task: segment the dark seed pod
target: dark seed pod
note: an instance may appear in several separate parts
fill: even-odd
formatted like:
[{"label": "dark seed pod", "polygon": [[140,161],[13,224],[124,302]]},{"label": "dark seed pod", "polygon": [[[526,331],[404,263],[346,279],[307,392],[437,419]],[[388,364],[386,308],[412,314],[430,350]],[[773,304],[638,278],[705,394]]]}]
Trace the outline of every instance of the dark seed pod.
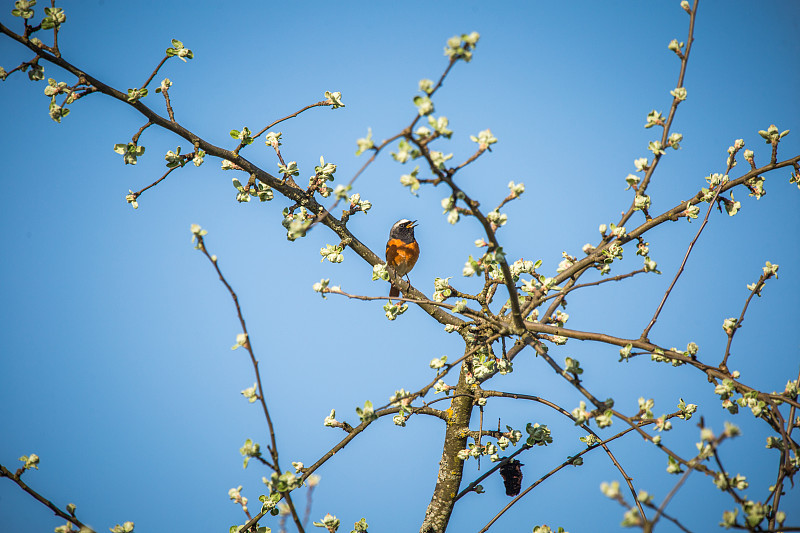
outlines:
[{"label": "dark seed pod", "polygon": [[521,489],[522,479],[523,475],[521,471],[521,466],[525,466],[516,459],[513,459],[500,467],[500,473],[503,479],[507,496],[514,496],[518,495]]}]

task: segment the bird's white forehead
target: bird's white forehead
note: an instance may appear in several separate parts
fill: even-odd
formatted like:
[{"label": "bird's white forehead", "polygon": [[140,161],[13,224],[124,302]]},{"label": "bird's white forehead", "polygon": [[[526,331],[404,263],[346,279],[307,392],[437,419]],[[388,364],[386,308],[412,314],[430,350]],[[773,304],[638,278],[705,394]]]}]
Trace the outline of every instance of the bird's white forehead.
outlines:
[{"label": "bird's white forehead", "polygon": [[393,227],[398,227],[398,226],[407,224],[411,222],[410,220],[406,219],[402,219],[395,223]]}]

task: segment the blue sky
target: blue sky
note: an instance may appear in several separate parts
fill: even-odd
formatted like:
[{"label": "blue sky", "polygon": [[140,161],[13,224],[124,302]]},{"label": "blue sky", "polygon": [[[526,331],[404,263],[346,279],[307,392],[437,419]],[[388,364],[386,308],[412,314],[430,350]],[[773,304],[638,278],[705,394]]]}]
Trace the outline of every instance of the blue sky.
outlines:
[{"label": "blue sky", "polygon": [[[342,264],[320,263],[318,249],[337,240],[323,227],[290,244],[280,223],[285,202],[238,204],[227,173],[210,157],[201,168],[186,167],[141,196],[137,212],[123,201],[128,189],[139,190],[164,173],[163,153],[187,142],[151,128],[140,139],[147,151],[136,166],[125,166],[112,145],[127,142],[145,120],[121,103],[96,95],[78,102],[60,126],[49,119],[43,85],[16,74],[0,85],[1,225],[0,325],[3,339],[0,360],[0,462],[11,469],[20,455],[37,453],[42,464],[24,480],[61,506],[74,501],[80,518],[99,531],[131,519],[139,531],[222,531],[244,519],[226,492],[239,484],[255,509],[266,471],[253,464],[245,471],[238,450],[248,437],[266,445],[269,438],[259,410],[238,393],[255,381],[244,352],[229,350],[240,330],[232,303],[207,261],[190,244],[189,224],[198,223],[209,231],[206,242],[240,298],[263,375],[285,469],[295,460],[311,464],[344,435],[321,424],[331,408],[351,424],[366,399],[382,405],[396,389],[416,390],[431,380],[430,358],[460,355],[460,342],[416,308],[388,323],[379,304],[320,297],[310,287],[324,277],[353,294],[384,295],[385,285],[370,281],[371,268],[348,251]],[[297,161],[305,178],[321,156],[338,165],[336,184],[347,181],[363,163],[354,144],[371,127],[376,141],[395,134],[412,120],[418,79],[436,78],[447,64],[442,52],[447,37],[476,30],[482,35],[472,63],[457,65],[434,101],[456,133],[438,148],[462,161],[475,150],[469,136],[489,127],[500,142],[459,176],[460,184],[487,207],[506,196],[508,180],[526,183],[526,194],[506,208],[510,223],[497,234],[510,258],[543,259],[543,272],[553,273],[564,250],[574,255],[631,202],[623,180],[656,134],[642,127],[651,108],[667,113],[680,64],[666,43],[686,37],[688,18],[676,2],[384,3],[380,4],[221,2],[64,3],[69,20],[58,38],[65,58],[118,89],[140,86],[176,37],[195,52],[189,64],[171,59],[157,77],[175,82],[170,93],[178,121],[213,143],[233,148],[230,129],[258,129],[321,98],[325,90],[342,91],[345,109],[316,108],[282,125],[284,158]],[[709,173],[724,171],[727,146],[742,137],[761,164],[770,156],[757,131],[773,124],[793,131],[780,145],[783,159],[800,152],[799,3],[703,2],[686,80],[688,95],[672,127],[684,135],[683,148],[664,157],[649,190],[657,213],[695,195]],[[718,362],[725,350],[722,320],[739,312],[765,261],[781,264],[779,275],[753,303],[734,343],[731,367],[742,371],[743,381],[770,391],[797,377],[800,336],[795,324],[800,273],[800,194],[783,169],[768,175],[761,201],[736,191],[743,210],[733,218],[715,211],[650,339],[679,349],[694,340],[704,361]],[[314,498],[312,519],[335,513],[346,531],[363,515],[374,531],[417,531],[434,484],[443,431],[440,421],[417,418],[403,430],[382,419],[325,465]],[[707,423],[718,430],[731,418],[745,433],[722,449],[728,471],[748,475],[751,499],[763,499],[774,480],[775,452],[764,449],[765,425],[745,413],[733,418],[724,411],[701,373],[636,360],[620,365],[616,348],[571,341],[551,353],[580,359],[586,385],[598,396],[613,396],[622,412],[635,413],[637,397],[656,398],[656,414],[674,411],[679,397],[699,405]],[[429,294],[435,277],[449,277],[466,292],[479,286],[460,272],[481,231],[471,219],[450,227],[441,212],[442,189],[423,188],[415,198],[398,181],[414,167],[397,165],[386,153],[354,185],[374,209],[351,219],[348,227],[379,254],[396,219],[418,219],[422,257],[410,279]],[[570,327],[636,337],[653,312],[699,225],[683,220],[657,228],[648,238],[662,274],[591,288],[569,299]],[[544,523],[571,531],[618,531],[624,509],[600,495],[599,484],[621,478],[607,457],[596,451],[583,465],[547,480],[493,527],[503,531],[525,531]],[[557,442],[523,456],[525,486],[580,449],[582,432],[550,410],[501,400],[487,406],[486,419],[523,429],[528,421],[549,425]],[[501,390],[540,395],[572,410],[581,398],[530,353],[515,362],[515,373],[487,385]],[[712,528],[732,502],[696,473],[667,508],[695,532]],[[637,483],[660,501],[673,486],[664,455],[632,435],[612,448]],[[50,531],[62,522],[6,479],[0,483],[0,530]],[[455,508],[451,531],[477,531],[508,501],[499,478],[490,478],[484,495],[469,495]],[[698,436],[694,418],[664,437],[683,455],[692,455]],[[0,64],[8,70],[30,57],[16,43],[1,38]],[[277,162],[259,139],[242,154],[275,174]],[[631,249],[616,274],[641,267]],[[2,23],[20,30],[7,1]],[[797,490],[785,496],[785,509],[800,508]],[[45,76],[72,82],[64,73],[46,64]],[[160,96],[151,93],[144,103],[162,111]],[[466,467],[465,482],[480,475],[473,461]],[[658,531],[677,531],[665,522]]]}]

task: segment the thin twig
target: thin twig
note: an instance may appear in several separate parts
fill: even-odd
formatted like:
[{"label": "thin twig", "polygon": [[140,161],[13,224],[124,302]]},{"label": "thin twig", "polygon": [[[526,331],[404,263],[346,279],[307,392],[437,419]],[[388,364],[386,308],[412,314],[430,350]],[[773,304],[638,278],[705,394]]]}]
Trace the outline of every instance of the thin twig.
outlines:
[{"label": "thin twig", "polygon": [[306,506],[303,519],[303,526],[307,527],[310,518],[312,507],[314,486],[309,484],[307,495]]},{"label": "thin twig", "polygon": [[727,472],[723,466],[721,462],[717,448],[718,443],[716,442],[712,444],[712,449],[714,458],[719,468],[719,475],[723,476],[725,483],[723,490],[730,494],[737,504],[742,505],[744,501],[735,491],[734,489],[728,481],[728,476]]},{"label": "thin twig", "polygon": [[96,533],[93,529],[83,523],[74,516],[60,509],[53,503],[28,486],[21,478],[21,472],[13,473],[0,464],[0,477],[6,477],[18,485],[23,490],[29,494],[35,499],[47,507],[58,516],[66,520],[81,529],[91,533]]},{"label": "thin twig", "polygon": [[[518,399],[523,399],[537,402],[547,406],[565,416],[577,424],[577,419],[567,410],[548,400],[536,396],[514,393],[507,393],[496,391],[482,391],[482,395]],[[601,444],[604,450],[618,470],[619,470],[626,482],[639,510],[643,522],[648,521],[641,504],[638,499],[636,491],[632,483],[632,478],[626,472],[609,448],[605,444]],[[587,424],[581,423],[580,426],[583,430],[589,433],[599,440],[602,440]]]},{"label": "thin twig", "polygon": [[141,127],[140,128],[133,136],[132,139],[132,143],[134,144],[138,144],[138,142],[139,138],[144,131],[153,124],[151,121],[149,121]]},{"label": "thin twig", "polygon": [[527,340],[528,344],[533,347],[534,351],[548,363],[558,375],[563,378],[574,387],[595,406],[596,409],[606,409],[606,404],[588,391],[577,377],[566,372],[543,348],[539,342],[532,338],[528,337]]},{"label": "thin twig", "polygon": [[[55,23],[53,29],[53,43],[52,50],[54,54],[58,57],[60,57],[60,51],[58,45],[58,34],[60,27],[60,23]],[[51,8],[55,8],[55,0],[51,0]]]},{"label": "thin twig", "polygon": [[[418,397],[424,397],[431,388],[454,368],[458,367],[460,364],[484,346],[484,344],[477,344],[458,359],[450,363],[445,364],[443,368],[428,384],[418,391],[405,397],[405,399],[410,399],[410,401]],[[485,344],[489,344],[499,338],[499,334],[488,339]],[[388,404],[379,408],[380,409],[388,408],[392,404]],[[450,396],[445,398],[451,398]]]},{"label": "thin twig", "polygon": [[[422,116],[417,113],[411,123],[399,133],[392,136],[384,141],[378,146],[372,148],[374,153],[372,155],[348,182],[348,186],[352,186],[357,179],[376,158],[381,151],[387,146],[399,138],[409,135],[413,130],[413,128]],[[331,206],[322,210],[314,219],[308,229],[309,230],[315,226],[327,216],[337,206],[341,199],[337,198]],[[452,57],[447,66],[436,84],[428,95],[430,98],[440,88],[451,69],[456,62]]]},{"label": "thin twig", "polygon": [[509,456],[500,461],[493,467],[470,483],[462,490],[458,494],[455,498],[456,501],[474,490],[475,487],[482,481],[501,468],[517,456],[533,447],[523,444],[521,447]]},{"label": "thin twig", "polygon": [[165,179],[169,174],[175,170],[181,167],[174,167],[167,170],[164,175],[162,175],[159,179],[137,192],[131,194],[133,200],[135,201],[142,193],[158,184]]},{"label": "thin twig", "polygon": [[[378,146],[373,148],[373,154],[347,183],[350,188],[356,180],[377,157],[381,150],[395,140],[405,135],[401,132],[384,141]],[[338,196],[331,206],[327,207],[319,213],[309,227],[309,230],[322,220],[338,205],[341,200]]]},{"label": "thin twig", "polygon": [[709,204],[706,214],[695,236],[690,243],[678,270],[668,288],[664,294],[654,314],[649,323],[642,333],[639,339],[647,341],[649,332],[656,322],[666,302],[679,278],[682,273],[690,255],[695,245],[708,221],[711,211],[715,204],[716,200],[719,196],[723,186],[722,181],[718,186],[715,194],[712,200]]},{"label": "thin twig", "polygon": [[[607,250],[611,244],[615,242],[623,245],[636,239],[647,232],[660,225],[686,216],[685,212],[688,205],[693,206],[703,203],[704,195],[700,192],[687,201],[681,201],[677,205],[646,221],[634,229],[628,232],[624,237],[612,240],[609,234],[594,251],[553,277],[553,284],[557,285],[568,279],[572,278],[603,259],[603,252]],[[800,160],[800,154],[780,162],[766,165],[763,167],[751,170],[739,177],[722,184],[720,194],[744,184],[752,179],[776,169],[797,165]]]},{"label": "thin twig", "polygon": [[[303,474],[300,479],[301,482],[306,480],[309,476],[326,462],[334,456],[372,423],[379,418],[393,414],[398,413],[401,408],[398,407],[374,411],[376,418],[364,421],[356,427],[352,427],[346,436],[312,465],[303,469]],[[269,511],[261,511],[242,527],[240,531],[248,531]],[[430,413],[439,418],[446,420],[447,415],[439,416],[438,414]],[[281,493],[285,498],[289,493]]]},{"label": "thin twig", "polygon": [[157,73],[164,64],[169,58],[169,56],[165,56],[160,62],[154,70],[149,77],[140,88],[142,88],[140,89],[146,88],[156,75]]},{"label": "thin twig", "polygon": [[512,500],[491,519],[478,533],[484,533],[509,509],[528,493],[554,474],[566,467],[572,465],[575,459],[601,446],[619,438],[628,432],[627,430],[589,447],[579,452],[558,466],[554,468],[536,481]]},{"label": "thin twig", "polygon": [[[275,428],[268,409],[266,401],[257,359],[254,354],[251,341],[242,312],[237,295],[220,270],[216,256],[212,256],[205,247],[203,235],[196,234],[197,246],[212,264],[217,273],[220,280],[228,291],[234,303],[245,340],[243,346],[248,352],[257,381],[259,398],[266,421],[268,425],[271,444],[269,451],[272,459],[274,471],[280,475],[282,472],[280,467]],[[303,533],[304,529],[288,492],[284,492],[282,495],[290,509],[299,533]]]},{"label": "thin twig", "polygon": [[[534,340],[528,341],[541,356],[552,366],[557,373],[564,378],[571,384],[599,409],[610,410],[612,414],[621,420],[625,421],[630,427],[634,429],[645,439],[651,442],[655,443],[654,438],[640,428],[642,420],[634,420],[624,415],[613,409],[609,409],[585,388],[581,385],[580,381],[573,376],[563,370]],[[681,464],[691,466],[690,462],[682,458],[677,454],[662,444],[658,444],[661,450]],[[707,475],[714,475],[714,472],[703,465],[696,465],[695,468]],[[665,419],[667,420],[679,415],[681,411],[668,415]],[[635,492],[629,481],[629,486],[635,498]]]},{"label": "thin twig", "polygon": [[[665,512],[661,512],[661,516],[676,525],[678,528],[686,533],[692,533],[692,531],[678,521],[676,518]],[[645,503],[645,506],[655,511],[659,510],[651,503]]]},{"label": "thin twig", "polygon": [[165,104],[171,122],[176,123],[175,118],[173,108],[172,109],[170,98],[168,92],[170,87],[164,87],[161,92],[165,100]]},{"label": "thin twig", "polygon": [[648,272],[643,268],[628,273],[608,278],[604,278],[594,282],[579,284],[571,286],[551,295],[541,298],[535,302],[534,308],[546,301],[560,296],[564,296],[577,289],[598,285],[609,282],[618,281],[628,278],[638,274]]},{"label": "thin twig", "polygon": [[[429,148],[411,135],[405,137],[417,146],[429,165],[431,171],[444,181],[451,189],[453,198],[461,199],[469,208],[472,214],[480,223],[490,243],[489,250],[498,251],[501,247],[495,233],[495,227],[478,208],[480,204],[472,198],[454,182],[453,177],[458,169],[443,170],[437,167],[432,158]],[[520,333],[524,330],[524,326],[519,301],[518,292],[505,256],[496,256],[503,275],[503,282],[508,291],[512,314],[513,326]]]},{"label": "thin twig", "polygon": [[760,295],[760,292],[764,286],[766,280],[773,276],[772,271],[761,275],[754,287],[750,292],[746,300],[738,320],[735,325],[728,334],[728,339],[724,356],[722,361],[719,366],[722,369],[727,371],[727,361],[729,357],[733,338],[736,332],[742,325],[744,321],[744,316],[754,295]]},{"label": "thin twig", "polygon": [[[783,490],[783,485],[787,472],[793,472],[791,465],[790,448],[792,448],[796,457],[798,454],[798,450],[792,446],[791,434],[795,426],[794,421],[796,411],[795,406],[791,406],[787,422],[788,429],[784,432],[784,446],[781,451],[781,455],[778,476],[773,494],[772,513],[769,520],[769,526],[770,530],[775,529],[776,514],[779,509],[780,501]],[[795,387],[800,386],[800,374],[795,381]],[[793,473],[791,479],[793,482]]]},{"label": "thin twig", "polygon": [[663,514],[664,511],[669,502],[688,478],[694,468],[690,465],[685,472],[667,495],[658,509],[649,526],[645,531],[651,533],[659,519]]},{"label": "thin twig", "polygon": [[[694,5],[690,14],[690,18],[686,48],[680,57],[681,59],[681,65],[676,88],[682,88],[684,84],[684,80],[689,57],[694,39],[693,34],[698,4],[698,0],[695,0]],[[675,96],[671,105],[670,111],[663,127],[661,142],[662,147],[666,150],[670,128],[674,118],[677,108],[681,101]],[[660,160],[661,154],[654,154],[654,160],[648,169],[641,183],[637,189],[637,195],[643,195]],[[633,202],[631,206],[617,225],[623,226],[636,210]]]},{"label": "thin twig", "polygon": [[[755,388],[742,384],[729,374],[722,371],[718,368],[701,362],[691,357],[675,351],[658,346],[650,342],[639,339],[624,339],[605,334],[574,330],[528,321],[525,326],[531,333],[543,333],[581,340],[589,340],[617,346],[624,347],[629,344],[633,347],[644,350],[649,353],[657,353],[664,357],[692,365],[706,374],[710,379],[729,379],[740,393],[758,391]],[[779,394],[759,393],[759,397],[790,404],[800,408],[798,401]]]},{"label": "thin twig", "polygon": [[[466,160],[459,165],[453,168],[453,172],[460,170],[476,160],[480,156],[487,150],[483,149],[479,149],[475,153]],[[506,202],[504,200],[503,204]]]},{"label": "thin twig", "polygon": [[[328,287],[322,290],[322,294],[335,294],[344,296],[348,298],[364,301],[377,301],[382,300],[412,303],[417,304],[423,303],[438,306],[451,311],[457,306],[450,304],[429,300],[423,300],[411,298],[383,296],[368,296],[351,294],[334,287]],[[466,307],[459,313],[474,319],[484,319],[489,320],[483,314],[476,310]],[[495,322],[495,326],[502,327],[502,324]]]}]

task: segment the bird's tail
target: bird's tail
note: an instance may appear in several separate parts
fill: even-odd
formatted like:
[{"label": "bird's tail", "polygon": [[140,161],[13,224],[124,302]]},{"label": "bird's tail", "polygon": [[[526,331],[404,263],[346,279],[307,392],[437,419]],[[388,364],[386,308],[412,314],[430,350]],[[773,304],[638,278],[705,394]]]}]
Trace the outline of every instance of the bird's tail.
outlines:
[{"label": "bird's tail", "polygon": [[394,285],[391,285],[391,288],[389,293],[389,297],[392,298],[397,297],[400,295],[400,291],[398,287]]}]

